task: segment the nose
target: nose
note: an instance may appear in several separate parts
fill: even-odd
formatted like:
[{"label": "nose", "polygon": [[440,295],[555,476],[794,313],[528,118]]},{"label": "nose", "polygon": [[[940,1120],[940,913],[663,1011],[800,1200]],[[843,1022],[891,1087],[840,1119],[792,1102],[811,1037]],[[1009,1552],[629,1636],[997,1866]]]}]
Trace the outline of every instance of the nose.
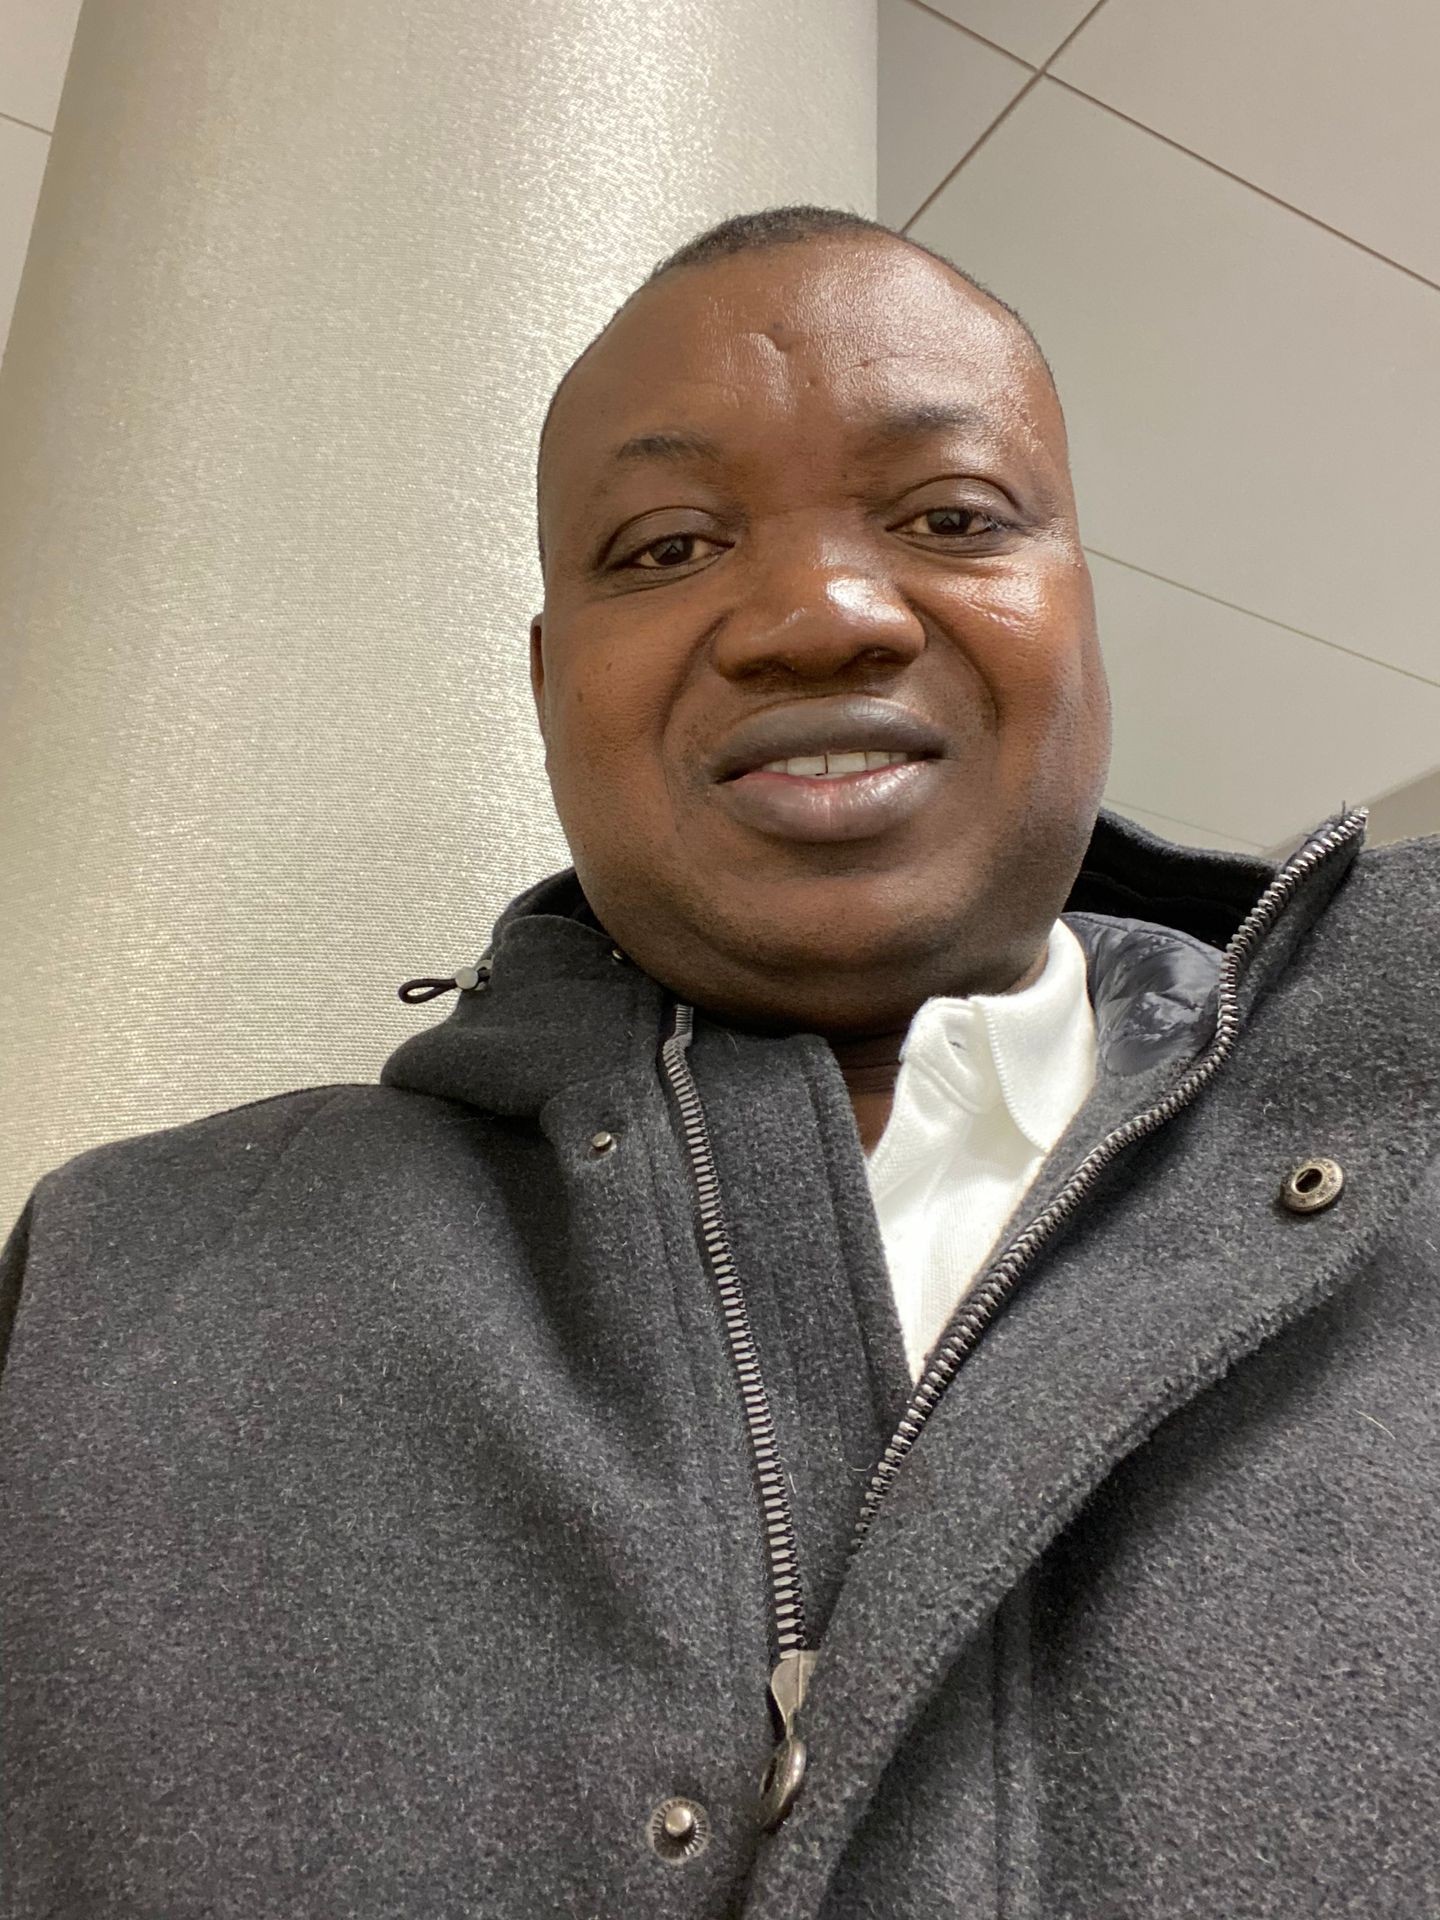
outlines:
[{"label": "nose", "polygon": [[926,646],[926,633],[920,617],[883,573],[855,563],[794,557],[768,570],[763,586],[732,612],[714,643],[714,664],[727,678],[746,679],[778,672],[818,680],[840,677],[857,664],[901,667],[916,658]]}]

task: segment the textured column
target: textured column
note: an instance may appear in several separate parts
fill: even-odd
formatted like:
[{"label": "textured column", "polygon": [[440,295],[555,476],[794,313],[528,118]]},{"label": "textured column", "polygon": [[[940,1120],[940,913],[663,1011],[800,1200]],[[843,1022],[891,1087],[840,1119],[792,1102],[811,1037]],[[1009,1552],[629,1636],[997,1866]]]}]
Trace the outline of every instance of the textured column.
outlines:
[{"label": "textured column", "polygon": [[534,544],[533,460],[542,409],[563,368],[657,259],[715,218],[784,201],[874,208],[874,0],[482,0],[267,0],[86,0],[0,386],[0,1234],[40,1173],[86,1147],[308,1084],[373,1079],[391,1046],[450,1007],[407,1010],[395,997],[400,980],[473,960],[506,898],[567,858],[547,793],[526,678],[527,624],[542,595]]}]

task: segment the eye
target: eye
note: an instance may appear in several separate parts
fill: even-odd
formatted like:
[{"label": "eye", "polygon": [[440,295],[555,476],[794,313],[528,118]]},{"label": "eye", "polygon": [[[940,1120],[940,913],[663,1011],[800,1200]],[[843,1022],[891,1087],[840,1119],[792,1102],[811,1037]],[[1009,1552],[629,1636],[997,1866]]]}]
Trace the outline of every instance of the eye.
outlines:
[{"label": "eye", "polygon": [[931,527],[928,531],[950,537],[973,538],[1007,530],[1006,523],[978,508],[952,505],[923,510],[904,525],[913,525],[915,520],[949,520],[949,526]]},{"label": "eye", "polygon": [[[683,552],[677,556],[675,550],[698,541],[716,547],[720,544],[694,532],[675,532],[652,541],[635,551],[618,564],[622,566],[634,566],[643,571],[673,570],[688,563],[697,556]],[[662,555],[654,566],[642,566],[638,564],[643,555]]]}]

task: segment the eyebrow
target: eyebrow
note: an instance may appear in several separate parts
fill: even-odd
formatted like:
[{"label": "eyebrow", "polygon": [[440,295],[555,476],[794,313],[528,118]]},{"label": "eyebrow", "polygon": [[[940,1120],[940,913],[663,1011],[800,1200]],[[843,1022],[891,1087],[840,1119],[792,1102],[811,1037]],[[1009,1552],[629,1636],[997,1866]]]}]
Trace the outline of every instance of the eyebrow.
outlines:
[{"label": "eyebrow", "polygon": [[658,431],[634,436],[606,455],[604,465],[636,464],[649,460],[662,460],[678,463],[694,458],[718,461],[724,458],[722,450],[713,439],[697,431],[676,429]]},{"label": "eyebrow", "polygon": [[[947,430],[973,431],[993,426],[991,418],[982,408],[966,403],[930,402],[885,409],[865,418],[859,445],[870,449]],[[664,429],[632,436],[604,457],[604,466],[639,464],[655,460],[678,464],[698,459],[717,463],[724,460],[724,451],[714,439],[694,429]]]}]

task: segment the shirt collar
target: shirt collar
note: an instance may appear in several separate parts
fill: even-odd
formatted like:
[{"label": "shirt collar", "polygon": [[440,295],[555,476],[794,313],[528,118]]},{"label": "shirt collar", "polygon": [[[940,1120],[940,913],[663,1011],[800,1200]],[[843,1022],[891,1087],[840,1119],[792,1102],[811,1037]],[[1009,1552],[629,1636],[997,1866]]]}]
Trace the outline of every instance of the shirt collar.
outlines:
[{"label": "shirt collar", "polygon": [[1039,1151],[1050,1151],[1094,1083],[1096,1055],[1095,1021],[1088,994],[1085,955],[1075,934],[1059,919],[1050,930],[1044,967],[1035,981],[1018,992],[931,999],[916,1013],[901,1051],[902,1062],[914,1046],[928,1052],[940,1038],[964,1061],[996,1084],[1005,1107],[1020,1133]]}]

